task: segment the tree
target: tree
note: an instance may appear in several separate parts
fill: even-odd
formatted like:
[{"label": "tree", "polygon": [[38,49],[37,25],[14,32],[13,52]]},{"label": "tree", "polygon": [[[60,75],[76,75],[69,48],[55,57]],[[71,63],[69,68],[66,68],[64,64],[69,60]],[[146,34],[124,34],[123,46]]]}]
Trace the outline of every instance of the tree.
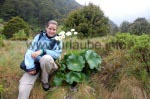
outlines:
[{"label": "tree", "polygon": [[105,17],[103,12],[100,9],[100,8],[90,3],[89,5],[71,12],[66,19],[64,23],[66,31],[67,30],[71,28],[73,28],[81,34],[79,35],[81,38],[81,35],[85,37],[93,37],[106,35],[108,32],[109,26],[108,22],[108,18]]},{"label": "tree", "polygon": [[2,35],[3,33],[6,37],[7,38],[11,38],[12,37],[14,33],[18,32],[20,30],[24,29],[25,32],[27,36],[29,36],[29,32],[30,30],[28,25],[22,18],[18,17],[13,17],[13,18],[9,20],[7,24],[4,25],[4,30],[3,28]]},{"label": "tree", "polygon": [[130,26],[130,31],[129,29],[130,33],[140,35],[143,33],[148,34],[150,34],[150,23],[144,18],[137,18]]},{"label": "tree", "polygon": [[129,32],[130,23],[127,21],[123,21],[120,26],[120,29],[121,33],[125,33]]}]

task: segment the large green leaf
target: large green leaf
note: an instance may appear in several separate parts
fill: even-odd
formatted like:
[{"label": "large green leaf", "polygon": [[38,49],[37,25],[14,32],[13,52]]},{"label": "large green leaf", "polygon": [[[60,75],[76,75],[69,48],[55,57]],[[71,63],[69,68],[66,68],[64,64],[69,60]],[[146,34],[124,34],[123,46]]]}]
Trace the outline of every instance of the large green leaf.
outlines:
[{"label": "large green leaf", "polygon": [[82,70],[85,66],[85,61],[84,61],[82,56],[72,54],[72,55],[69,56],[66,63],[69,70],[76,71],[82,71]]},{"label": "large green leaf", "polygon": [[74,72],[72,71],[67,74],[66,75],[66,82],[70,83],[68,84],[73,84],[73,82],[82,82],[85,78],[86,77],[85,74],[84,74],[80,72]]},{"label": "large green leaf", "polygon": [[99,65],[100,63],[101,65],[101,58],[98,54],[91,50],[87,50],[85,54],[85,56],[86,60],[89,65],[90,69],[94,69],[94,68],[98,69]]},{"label": "large green leaf", "polygon": [[62,85],[63,80],[65,80],[65,75],[63,73],[59,72],[56,72],[58,73],[54,76],[53,83],[55,85]]}]

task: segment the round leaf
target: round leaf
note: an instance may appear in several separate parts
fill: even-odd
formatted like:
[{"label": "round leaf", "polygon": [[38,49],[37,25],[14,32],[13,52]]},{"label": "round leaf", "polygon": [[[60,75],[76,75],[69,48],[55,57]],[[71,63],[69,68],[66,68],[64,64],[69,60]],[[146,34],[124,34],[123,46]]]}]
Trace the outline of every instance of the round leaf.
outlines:
[{"label": "round leaf", "polygon": [[76,71],[82,71],[82,70],[85,66],[85,61],[84,61],[82,56],[72,54],[72,55],[69,56],[66,63],[69,70]]},{"label": "round leaf", "polygon": [[73,82],[80,82],[84,80],[86,76],[84,76],[86,75],[80,72],[74,72],[72,71],[67,74],[66,75],[66,82],[70,83],[68,84],[73,84]]},{"label": "round leaf", "polygon": [[56,85],[62,85],[63,80],[65,79],[65,75],[62,73],[58,72],[55,76],[53,80],[53,84]]},{"label": "round leaf", "polygon": [[86,60],[89,65],[90,69],[92,69],[96,68],[97,69],[99,65],[100,63],[101,65],[101,59],[99,55],[93,51],[91,50],[87,50],[85,54],[85,56]]}]

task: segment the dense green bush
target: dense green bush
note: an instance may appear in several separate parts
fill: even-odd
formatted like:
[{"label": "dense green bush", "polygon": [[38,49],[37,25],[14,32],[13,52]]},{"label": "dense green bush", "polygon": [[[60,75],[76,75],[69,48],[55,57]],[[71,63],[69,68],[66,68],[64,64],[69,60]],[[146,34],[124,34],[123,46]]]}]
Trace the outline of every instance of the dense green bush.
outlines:
[{"label": "dense green bush", "polygon": [[143,33],[148,34],[150,34],[150,25],[149,21],[145,18],[137,18],[134,22],[130,23],[127,21],[123,21],[120,26],[120,31],[123,33],[131,32],[129,33],[137,35],[142,35]]},{"label": "dense green bush", "polygon": [[150,34],[150,23],[148,22],[149,21],[144,18],[137,18],[131,25],[130,23],[129,31],[131,34],[142,35],[143,33],[148,34]]},{"label": "dense green bush", "polygon": [[118,49],[129,49],[133,46],[136,41],[135,37],[136,39],[137,36],[136,35],[132,35],[129,33],[117,33],[114,38],[113,36],[111,39],[110,38],[106,44],[107,49],[115,48]]},{"label": "dense green bush", "polygon": [[141,62],[142,64],[142,68],[146,70],[146,71],[150,73],[150,35],[142,35],[137,37],[136,36],[136,41],[134,45],[132,46],[131,50],[131,54],[133,58]]},{"label": "dense green bush", "polygon": [[74,11],[70,13],[66,19],[64,24],[67,31],[68,30],[72,28],[73,28],[78,32],[79,32],[78,38],[79,37],[94,37],[106,35],[109,31],[109,29],[108,18],[104,16],[104,14],[100,9],[100,8],[92,4],[89,4],[89,5],[82,8]]},{"label": "dense green bush", "polygon": [[28,38],[25,33],[24,29],[23,29],[21,30],[20,30],[14,34],[13,33],[13,38],[12,36],[11,40],[27,40]]},{"label": "dense green bush", "polygon": [[9,38],[13,37],[13,33],[14,34],[20,30],[24,29],[26,35],[29,36],[29,32],[30,30],[28,25],[24,20],[19,17],[13,17],[11,20],[10,19],[6,25],[4,25],[4,30],[3,28],[2,34],[3,34],[7,37],[5,38]]}]

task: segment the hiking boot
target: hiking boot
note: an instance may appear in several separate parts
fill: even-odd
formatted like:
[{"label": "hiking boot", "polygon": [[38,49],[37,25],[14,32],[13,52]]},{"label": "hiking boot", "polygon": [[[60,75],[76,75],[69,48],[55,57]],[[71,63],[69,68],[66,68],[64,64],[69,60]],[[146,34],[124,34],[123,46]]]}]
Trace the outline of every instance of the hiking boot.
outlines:
[{"label": "hiking boot", "polygon": [[50,84],[48,83],[42,83],[42,86],[44,91],[48,91],[50,88]]}]

